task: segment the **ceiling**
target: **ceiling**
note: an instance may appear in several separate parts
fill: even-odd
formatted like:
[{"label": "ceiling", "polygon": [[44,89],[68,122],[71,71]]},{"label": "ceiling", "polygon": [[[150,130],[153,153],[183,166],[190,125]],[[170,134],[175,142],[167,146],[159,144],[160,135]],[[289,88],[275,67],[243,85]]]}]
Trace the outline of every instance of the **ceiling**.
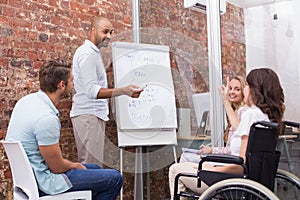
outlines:
[{"label": "ceiling", "polygon": [[260,6],[268,4],[271,4],[276,2],[285,1],[289,1],[287,0],[227,0],[227,2],[228,2],[235,5],[239,7],[246,8],[254,7],[256,6]]}]

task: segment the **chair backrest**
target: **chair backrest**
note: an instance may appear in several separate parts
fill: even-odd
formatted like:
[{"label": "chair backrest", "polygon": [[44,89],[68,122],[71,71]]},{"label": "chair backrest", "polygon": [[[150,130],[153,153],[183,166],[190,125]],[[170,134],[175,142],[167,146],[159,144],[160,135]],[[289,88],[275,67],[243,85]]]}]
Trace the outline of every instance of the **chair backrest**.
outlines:
[{"label": "chair backrest", "polygon": [[7,154],[11,169],[13,178],[14,190],[22,190],[29,198],[30,199],[39,199],[39,196],[38,189],[34,174],[28,158],[26,153],[20,141],[7,141],[1,140],[2,145],[3,144],[6,154]]},{"label": "chair backrest", "polygon": [[276,147],[278,138],[279,125],[276,123],[268,122],[264,121],[260,121],[253,124],[250,129],[246,154],[246,164],[248,171],[248,178],[252,180],[256,181],[264,185],[271,190],[275,189],[274,188],[274,181],[280,157],[280,152],[276,151]]}]

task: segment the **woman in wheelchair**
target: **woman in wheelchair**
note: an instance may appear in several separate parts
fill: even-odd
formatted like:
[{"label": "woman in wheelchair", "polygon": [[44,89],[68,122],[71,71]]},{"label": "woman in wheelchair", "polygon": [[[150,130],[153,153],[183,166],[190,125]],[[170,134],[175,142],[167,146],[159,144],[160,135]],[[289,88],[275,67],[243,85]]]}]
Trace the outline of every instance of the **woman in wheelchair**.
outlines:
[{"label": "woman in wheelchair", "polygon": [[[252,124],[257,121],[270,121],[278,123],[280,127],[278,134],[282,132],[283,123],[282,120],[285,107],[284,104],[284,94],[278,77],[276,73],[270,69],[266,68],[259,68],[251,71],[246,78],[247,84],[244,89],[244,101],[250,108],[242,114],[238,127],[230,138],[230,154],[234,155],[238,155],[245,159],[249,131]],[[235,173],[239,174],[243,172],[242,167],[237,165],[229,164],[217,165],[213,163],[204,163],[202,169],[207,170],[222,172]],[[180,177],[178,187],[179,192],[183,191],[187,188],[197,193],[201,193],[208,187],[202,181],[201,188],[197,188],[197,180],[189,177]],[[194,167],[190,167],[192,164],[179,163],[181,164],[175,164],[171,166],[169,174],[169,181],[171,194],[171,198],[173,200],[174,182],[172,182],[175,178],[176,174],[183,172],[181,171],[176,171],[177,165],[186,165],[187,167],[184,172],[194,173],[196,174],[198,166],[196,163]],[[224,104],[228,117],[230,116],[225,103]]]}]

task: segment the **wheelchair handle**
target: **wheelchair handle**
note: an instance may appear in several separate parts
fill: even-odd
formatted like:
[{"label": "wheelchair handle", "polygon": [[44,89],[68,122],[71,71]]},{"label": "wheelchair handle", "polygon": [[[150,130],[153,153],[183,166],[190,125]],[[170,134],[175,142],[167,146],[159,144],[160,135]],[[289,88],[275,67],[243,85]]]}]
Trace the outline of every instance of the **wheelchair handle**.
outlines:
[{"label": "wheelchair handle", "polygon": [[279,124],[275,122],[265,121],[260,121],[253,123],[252,127],[253,126],[257,127],[255,126],[260,125],[266,128],[275,128],[273,129],[279,128]]}]

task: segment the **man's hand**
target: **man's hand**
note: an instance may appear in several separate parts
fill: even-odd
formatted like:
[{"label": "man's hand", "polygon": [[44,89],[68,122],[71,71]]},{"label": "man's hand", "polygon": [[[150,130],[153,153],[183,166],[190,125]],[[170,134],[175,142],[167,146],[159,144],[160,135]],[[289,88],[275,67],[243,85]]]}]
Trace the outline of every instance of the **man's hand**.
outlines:
[{"label": "man's hand", "polygon": [[144,89],[134,85],[130,85],[128,86],[123,88],[123,90],[124,94],[133,98],[137,98],[139,97],[141,93]]},{"label": "man's hand", "polygon": [[86,167],[81,163],[77,162],[73,162],[74,168],[75,169],[86,169]]}]

